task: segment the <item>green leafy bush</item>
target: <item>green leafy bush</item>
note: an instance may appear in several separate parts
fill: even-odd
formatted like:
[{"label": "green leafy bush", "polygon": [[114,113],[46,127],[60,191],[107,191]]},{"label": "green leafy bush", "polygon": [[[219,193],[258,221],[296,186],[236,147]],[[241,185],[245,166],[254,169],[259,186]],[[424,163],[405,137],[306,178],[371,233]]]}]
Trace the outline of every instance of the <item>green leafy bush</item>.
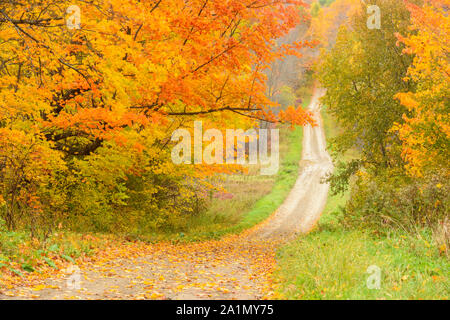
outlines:
[{"label": "green leafy bush", "polygon": [[360,171],[352,186],[351,196],[347,206],[347,220],[356,221],[363,224],[369,224],[384,227],[389,226],[414,231],[423,227],[436,226],[448,217],[450,205],[450,187],[445,176],[439,173],[433,174],[421,179],[413,179],[400,176],[390,176],[387,171],[383,175],[375,176],[370,176],[366,173]]}]

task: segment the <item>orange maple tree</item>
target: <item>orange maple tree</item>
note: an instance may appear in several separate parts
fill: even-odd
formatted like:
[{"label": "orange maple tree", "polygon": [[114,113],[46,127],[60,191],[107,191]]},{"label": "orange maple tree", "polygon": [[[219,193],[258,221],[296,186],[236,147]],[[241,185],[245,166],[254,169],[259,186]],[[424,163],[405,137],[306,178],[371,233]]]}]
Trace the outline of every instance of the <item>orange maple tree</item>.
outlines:
[{"label": "orange maple tree", "polygon": [[[16,198],[20,192],[32,192],[27,176],[18,172],[33,172],[34,167],[49,168],[39,171],[41,184],[48,187],[44,192],[49,199],[56,198],[62,187],[49,181],[58,174],[64,176],[72,201],[66,206],[86,211],[113,204],[120,207],[133,200],[131,181],[146,179],[148,196],[163,198],[161,190],[178,190],[176,195],[193,193],[170,186],[162,175],[171,175],[180,180],[189,175],[199,181],[206,169],[177,169],[168,159],[167,149],[173,130],[185,125],[195,117],[202,119],[211,127],[225,128],[228,124],[246,127],[255,126],[256,120],[283,121],[304,124],[311,120],[308,113],[299,108],[289,110],[287,119],[270,111],[274,105],[265,96],[265,71],[274,60],[297,53],[300,48],[313,45],[306,41],[277,47],[275,40],[285,35],[302,20],[299,7],[307,5],[301,0],[156,0],[150,1],[122,0],[68,1],[20,0],[0,4],[0,39],[3,47],[0,53],[0,109],[2,145],[8,146],[4,150],[18,149],[35,150],[34,144],[43,146],[40,150],[51,150],[53,158],[64,163],[52,167],[43,156],[30,158],[19,166],[7,166],[8,153],[0,151],[2,177],[12,177],[14,187],[3,185],[1,203],[7,206],[7,215],[14,216],[13,211],[28,210],[23,199]],[[20,140],[12,139],[18,132],[24,137]],[[163,199],[173,199],[171,194]]]}]

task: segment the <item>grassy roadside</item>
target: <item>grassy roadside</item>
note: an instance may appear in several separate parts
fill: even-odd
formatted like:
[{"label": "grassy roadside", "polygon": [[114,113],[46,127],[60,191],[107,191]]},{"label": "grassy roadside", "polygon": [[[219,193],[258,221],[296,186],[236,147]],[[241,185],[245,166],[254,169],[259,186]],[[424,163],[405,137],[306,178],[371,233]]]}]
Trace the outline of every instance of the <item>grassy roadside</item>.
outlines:
[{"label": "grassy roadside", "polygon": [[[393,231],[386,236],[381,236],[374,230],[355,230],[341,225],[339,217],[344,212],[338,208],[344,206],[349,196],[348,193],[342,196],[329,196],[327,205],[316,229],[308,235],[299,238],[280,249],[277,255],[277,266],[274,276],[275,287],[279,296],[286,299],[448,299],[450,292],[448,278],[450,267],[448,259],[441,256],[438,248],[433,243],[430,232],[424,231],[416,235]],[[323,111],[324,126],[328,138],[333,137],[337,131],[330,116]],[[375,278],[377,267],[380,272],[380,289],[368,289],[367,282]]]}]

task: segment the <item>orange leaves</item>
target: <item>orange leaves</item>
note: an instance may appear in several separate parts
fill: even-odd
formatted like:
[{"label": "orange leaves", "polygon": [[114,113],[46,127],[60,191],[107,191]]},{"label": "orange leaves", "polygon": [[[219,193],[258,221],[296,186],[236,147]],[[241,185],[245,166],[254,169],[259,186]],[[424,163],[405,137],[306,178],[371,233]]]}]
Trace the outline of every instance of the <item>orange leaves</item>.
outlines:
[{"label": "orange leaves", "polygon": [[450,136],[449,130],[450,120],[447,109],[449,88],[449,73],[450,65],[448,59],[450,47],[449,41],[450,19],[446,11],[450,4],[450,0],[426,0],[422,7],[405,1],[411,13],[411,30],[417,31],[407,36],[403,35],[397,35],[398,40],[406,45],[405,53],[415,55],[413,64],[408,71],[408,78],[418,84],[415,92],[400,93],[395,96],[411,113],[409,117],[404,116],[405,123],[394,128],[399,134],[400,138],[403,142],[403,154],[408,163],[406,167],[408,173],[414,176],[421,176],[426,168],[446,167],[450,155],[448,147]]},{"label": "orange leaves", "polygon": [[[306,46],[312,46],[314,42],[296,43],[276,49],[274,40],[286,34],[301,21],[297,6],[306,6],[301,0],[218,1],[194,0],[188,4],[180,0],[157,2],[116,1],[112,0],[95,6],[89,3],[80,4],[82,20],[81,29],[68,33],[65,25],[59,26],[57,21],[60,14],[56,9],[40,11],[39,5],[31,7],[24,3],[28,23],[22,23],[19,28],[13,23],[6,23],[0,37],[7,45],[5,60],[18,59],[24,63],[14,69],[1,70],[3,79],[13,86],[25,82],[39,87],[45,94],[33,97],[42,105],[50,105],[44,110],[43,121],[46,128],[79,130],[81,135],[93,138],[110,139],[124,129],[136,123],[143,126],[154,124],[168,124],[163,121],[172,113],[181,117],[186,109],[205,111],[227,108],[257,110],[262,109],[271,104],[265,96],[265,86],[262,72],[274,59],[289,55],[298,55],[300,49]],[[13,20],[24,15],[20,6],[13,7],[7,12]],[[28,92],[19,90],[17,99],[32,103],[26,96]],[[24,44],[12,41],[12,37],[18,35],[25,39]],[[29,73],[31,78],[17,77],[20,67],[20,73]],[[253,115],[254,111],[242,112],[244,116]],[[115,129],[114,135],[106,133]]]},{"label": "orange leaves", "polygon": [[279,117],[280,121],[290,123],[292,126],[295,125],[303,126],[307,124],[314,124],[315,122],[310,112],[306,111],[301,107],[298,107],[296,110],[294,107],[290,106],[284,111],[280,111]]},{"label": "orange leaves", "polygon": [[394,97],[400,100],[400,103],[407,107],[410,111],[418,108],[419,107],[419,103],[414,99],[414,95],[410,93],[399,93]]},{"label": "orange leaves", "polygon": [[[1,285],[9,289],[0,294],[46,299],[57,298],[85,298],[110,298],[150,299],[207,298],[237,299],[259,297],[270,290],[271,285],[269,278],[275,264],[275,250],[278,244],[276,240],[266,241],[252,238],[249,234],[271,221],[267,221],[260,225],[239,235],[231,235],[219,240],[213,240],[204,242],[175,244],[166,242],[150,244],[138,241],[126,242],[119,238],[103,236],[99,237],[85,236],[81,240],[78,235],[59,234],[59,243],[82,242],[82,247],[88,247],[93,250],[90,256],[83,254],[74,262],[81,270],[80,289],[72,289],[66,284],[71,272],[63,271],[69,263],[57,257],[57,252],[49,256],[59,270],[51,268],[45,263],[36,267],[41,273],[24,273],[22,278],[8,273],[1,280]],[[11,266],[20,270],[18,263]],[[93,293],[101,293],[94,296]]]},{"label": "orange leaves", "polygon": [[310,41],[305,41],[307,40],[303,41],[298,41],[291,44],[285,44],[281,45],[279,55],[282,57],[292,55],[300,58],[304,55],[300,51],[304,48],[312,48],[316,47],[319,43],[320,42],[316,40]]},{"label": "orange leaves", "polygon": [[328,7],[322,7],[317,17],[313,18],[310,29],[310,33],[321,43],[323,47],[327,47],[332,43],[333,43],[340,27],[344,25],[348,25],[351,19],[361,8],[359,0],[336,0]]},{"label": "orange leaves", "polygon": [[69,129],[74,128],[92,136],[104,139],[112,139],[123,130],[124,127],[132,127],[135,125],[141,125],[145,126],[152,122],[155,123],[161,122],[161,116],[152,116],[150,119],[142,114],[131,112],[133,111],[120,112],[103,108],[77,108],[77,110],[74,114],[62,111],[61,112],[58,117],[48,116],[48,120],[43,122],[44,126],[50,128]]}]

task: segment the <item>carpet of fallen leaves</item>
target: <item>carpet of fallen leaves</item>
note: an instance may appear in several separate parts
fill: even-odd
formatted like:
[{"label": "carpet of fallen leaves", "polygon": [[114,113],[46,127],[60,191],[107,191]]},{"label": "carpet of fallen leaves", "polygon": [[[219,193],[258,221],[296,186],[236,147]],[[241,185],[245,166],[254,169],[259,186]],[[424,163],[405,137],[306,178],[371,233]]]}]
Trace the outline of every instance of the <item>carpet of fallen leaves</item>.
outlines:
[{"label": "carpet of fallen leaves", "polygon": [[[96,249],[94,255],[81,257],[75,261],[75,267],[69,262],[57,257],[53,257],[54,267],[44,264],[37,267],[35,272],[25,273],[21,276],[8,270],[2,272],[0,283],[0,299],[253,299],[276,298],[273,292],[270,277],[275,264],[275,253],[280,241],[273,239],[260,240],[252,235],[270,220],[238,235],[231,235],[219,240],[182,244],[164,243],[150,244],[138,241],[132,242],[109,239],[101,249]],[[75,284],[72,280],[75,272],[79,272],[80,281]]]}]

